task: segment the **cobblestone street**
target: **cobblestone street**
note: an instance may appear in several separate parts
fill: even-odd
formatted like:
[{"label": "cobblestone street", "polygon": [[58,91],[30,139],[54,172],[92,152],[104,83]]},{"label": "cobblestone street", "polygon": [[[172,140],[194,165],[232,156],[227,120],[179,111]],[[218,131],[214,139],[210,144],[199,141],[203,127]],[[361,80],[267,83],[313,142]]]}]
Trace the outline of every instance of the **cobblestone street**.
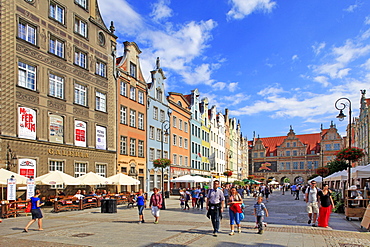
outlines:
[{"label": "cobblestone street", "polygon": [[304,200],[296,201],[290,194],[282,195],[278,192],[274,192],[270,200],[266,204],[271,216],[265,219],[268,224],[263,235],[256,234],[254,218],[251,214],[254,198],[245,198],[246,210],[246,216],[242,224],[242,233],[229,236],[228,213],[226,209],[221,225],[221,232],[217,238],[212,236],[211,223],[205,215],[205,211],[196,210],[180,211],[177,196],[167,199],[167,210],[162,210],[159,225],[154,224],[149,209],[145,210],[146,224],[137,224],[137,209],[129,209],[125,206],[118,206],[118,214],[101,214],[99,209],[58,213],[50,213],[50,209],[45,208],[44,231],[40,232],[35,230],[37,226],[33,225],[28,233],[22,233],[23,228],[31,217],[23,217],[4,219],[0,225],[0,229],[3,236],[0,241],[0,246],[128,246],[335,246],[339,247],[350,246],[357,247],[364,246],[370,246],[370,234],[360,228],[360,220],[346,221],[344,215],[332,214],[329,229],[308,226]]}]

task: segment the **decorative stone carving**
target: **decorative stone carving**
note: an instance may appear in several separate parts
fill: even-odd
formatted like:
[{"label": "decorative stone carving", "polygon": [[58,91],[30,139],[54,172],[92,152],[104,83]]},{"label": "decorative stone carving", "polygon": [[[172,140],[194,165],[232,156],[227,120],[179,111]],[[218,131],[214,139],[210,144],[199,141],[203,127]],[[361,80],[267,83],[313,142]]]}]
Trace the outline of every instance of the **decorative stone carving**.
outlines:
[{"label": "decorative stone carving", "polygon": [[66,111],[66,105],[55,101],[49,100],[48,99],[47,105],[48,103],[48,107],[58,110],[62,111]]},{"label": "decorative stone carving", "polygon": [[89,115],[88,110],[83,109],[78,107],[74,107],[73,109],[73,113],[80,116],[88,117]]},{"label": "decorative stone carving", "polygon": [[108,116],[105,114],[96,112],[95,114],[95,118],[98,122],[103,123],[107,123],[108,119]]},{"label": "decorative stone carving", "polygon": [[39,104],[39,97],[37,96],[32,95],[24,93],[17,91],[16,94],[16,98],[23,101],[30,102],[37,104]]}]

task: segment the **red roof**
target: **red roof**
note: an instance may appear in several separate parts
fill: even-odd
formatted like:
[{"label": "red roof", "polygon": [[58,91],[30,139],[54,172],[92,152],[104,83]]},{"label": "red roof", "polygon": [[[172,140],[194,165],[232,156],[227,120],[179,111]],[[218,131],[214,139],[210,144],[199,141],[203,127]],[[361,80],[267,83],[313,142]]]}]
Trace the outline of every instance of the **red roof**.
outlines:
[{"label": "red roof", "polygon": [[[320,147],[319,144],[321,142],[322,136],[321,138],[321,133],[315,133],[311,134],[295,135],[299,140],[300,141],[307,146],[306,150],[307,154],[311,154],[311,151],[315,151],[315,153],[319,152]],[[281,145],[287,137],[288,136],[278,136],[276,137],[271,137],[261,138],[259,139],[263,141],[262,142],[266,149],[266,154],[273,153],[276,157],[277,153],[277,147]],[[328,129],[324,129],[323,131],[322,129],[322,134],[326,133]]]},{"label": "red roof", "polygon": [[183,95],[189,103],[190,105],[192,101],[191,100],[191,94],[187,95]]},{"label": "red roof", "polygon": [[116,65],[118,65],[121,61],[123,58],[123,56],[116,58]]}]

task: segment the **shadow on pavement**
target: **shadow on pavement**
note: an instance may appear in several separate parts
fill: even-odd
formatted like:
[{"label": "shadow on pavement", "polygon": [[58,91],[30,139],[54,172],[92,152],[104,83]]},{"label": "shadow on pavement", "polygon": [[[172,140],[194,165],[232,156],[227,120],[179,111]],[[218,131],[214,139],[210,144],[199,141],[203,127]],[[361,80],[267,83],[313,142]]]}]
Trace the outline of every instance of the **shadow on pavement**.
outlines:
[{"label": "shadow on pavement", "polygon": [[219,247],[223,247],[232,246],[230,247],[242,246],[246,247],[250,246],[257,247],[255,246],[262,247],[286,247],[282,245],[275,245],[260,243],[254,243],[250,245],[246,244],[240,244],[229,242],[221,241],[216,245],[214,246]]}]

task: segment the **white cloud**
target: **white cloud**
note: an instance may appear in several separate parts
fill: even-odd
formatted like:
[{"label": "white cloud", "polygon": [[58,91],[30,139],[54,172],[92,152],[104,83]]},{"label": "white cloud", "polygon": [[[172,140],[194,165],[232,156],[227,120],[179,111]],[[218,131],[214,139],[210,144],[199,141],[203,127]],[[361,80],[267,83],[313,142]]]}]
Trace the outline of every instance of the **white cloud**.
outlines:
[{"label": "white cloud", "polygon": [[368,16],[365,18],[365,22],[363,22],[367,25],[370,25],[370,16]]},{"label": "white cloud", "polygon": [[154,21],[158,22],[159,21],[164,20],[172,16],[172,9],[167,5],[171,4],[169,0],[159,0],[158,2],[153,4],[153,9],[151,14],[150,15]]},{"label": "white cloud", "polygon": [[360,66],[362,67],[366,69],[366,70],[370,70],[370,59],[366,59],[368,60],[363,64]]},{"label": "white cloud", "polygon": [[275,86],[270,86],[258,92],[257,94],[264,97],[265,96],[267,96],[276,95],[284,92],[283,88],[281,87],[277,84],[273,85]]},{"label": "white cloud", "polygon": [[218,83],[214,83],[212,86],[213,89],[216,90],[221,90],[225,89],[227,84],[224,82],[216,82]]},{"label": "white cloud", "polygon": [[322,43],[316,43],[316,44],[312,46],[313,50],[316,55],[320,54],[321,50],[325,48],[326,44],[325,42],[320,42]]},{"label": "white cloud", "polygon": [[325,76],[318,76],[314,78],[314,81],[321,83],[324,87],[326,87],[330,85],[329,81],[328,83],[328,78]]},{"label": "white cloud", "polygon": [[229,1],[232,6],[231,10],[227,13],[227,17],[230,19],[242,19],[247,16],[256,11],[261,11],[267,13],[271,12],[276,6],[276,2],[269,0],[247,0],[249,1],[241,0],[229,0]]},{"label": "white cloud", "polygon": [[227,105],[234,106],[232,105],[237,105],[242,102],[247,100],[251,97],[242,93],[237,93],[239,94],[235,94],[228,96],[226,96],[222,97],[222,100],[224,100],[228,101]]},{"label": "white cloud", "polygon": [[294,61],[299,59],[298,55],[293,55],[292,58],[293,62]]},{"label": "white cloud", "polygon": [[228,85],[228,89],[230,92],[234,92],[238,87],[238,82],[233,82],[235,83],[231,83]]},{"label": "white cloud", "polygon": [[359,9],[360,5],[356,3],[357,4],[350,5],[348,8],[344,9],[344,11],[349,12],[354,12],[358,7]]}]

